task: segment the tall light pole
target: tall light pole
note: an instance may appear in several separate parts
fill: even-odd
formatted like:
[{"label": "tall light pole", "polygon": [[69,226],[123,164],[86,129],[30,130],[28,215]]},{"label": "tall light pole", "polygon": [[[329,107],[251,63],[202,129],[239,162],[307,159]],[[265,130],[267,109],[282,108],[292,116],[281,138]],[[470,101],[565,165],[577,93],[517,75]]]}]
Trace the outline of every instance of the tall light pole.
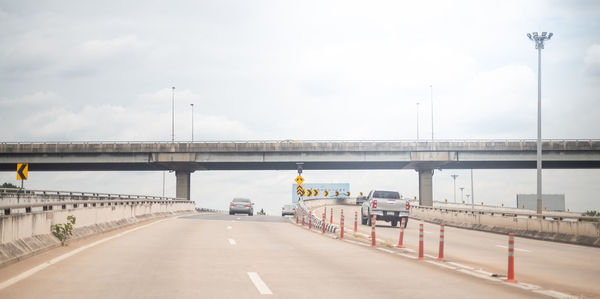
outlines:
[{"label": "tall light pole", "polygon": [[419,102],[417,102],[416,105],[416,117],[417,115],[416,124],[416,128],[417,140],[419,140]]},{"label": "tall light pole", "polygon": [[454,203],[456,203],[456,178],[459,176],[456,174],[452,174],[451,177],[453,178],[454,182]]},{"label": "tall light pole", "polygon": [[172,143],[174,143],[174,95],[175,87],[172,87]]},{"label": "tall light pole", "polygon": [[544,49],[544,43],[546,40],[550,40],[553,35],[553,33],[542,32],[540,36],[537,31],[532,33],[528,33],[527,35],[529,39],[535,42],[535,47],[538,51],[538,95],[537,128],[537,213],[539,218],[542,214],[542,153],[541,130],[541,50]]},{"label": "tall light pole", "polygon": [[434,120],[433,103],[433,96],[432,85],[430,85],[431,103],[431,119],[432,125],[431,127],[432,141],[433,143],[434,137]]},{"label": "tall light pole", "polygon": [[472,168],[470,172],[471,176],[470,175],[471,179],[471,201],[472,209],[474,209],[474,194],[473,177],[473,170]]},{"label": "tall light pole", "polygon": [[191,120],[192,125],[191,128],[191,141],[193,144],[194,138],[194,113],[193,109],[194,105],[193,103],[190,104],[191,108],[191,113],[192,111]]}]

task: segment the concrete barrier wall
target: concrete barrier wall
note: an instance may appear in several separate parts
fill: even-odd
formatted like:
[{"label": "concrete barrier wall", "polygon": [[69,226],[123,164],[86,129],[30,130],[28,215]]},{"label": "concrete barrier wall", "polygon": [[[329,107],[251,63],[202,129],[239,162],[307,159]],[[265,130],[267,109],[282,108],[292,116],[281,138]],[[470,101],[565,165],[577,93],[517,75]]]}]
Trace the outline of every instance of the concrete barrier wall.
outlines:
[{"label": "concrete barrier wall", "polygon": [[73,233],[73,240],[79,238],[114,229],[127,225],[154,218],[194,211],[195,202],[167,201],[160,202],[128,203],[115,205],[93,206],[84,207],[80,205],[74,209],[71,204],[67,209],[34,212],[28,213],[18,213],[0,216],[0,266],[34,254],[41,251],[58,246],[60,242],[52,234],[50,229],[53,224],[67,223],[67,216],[71,215],[76,217]]},{"label": "concrete barrier wall", "polygon": [[457,212],[429,209],[425,209],[417,207],[411,208],[411,218],[414,218],[435,223],[443,223],[447,225],[458,227],[478,230],[506,234],[511,232],[518,236],[544,240],[556,241],[584,245],[600,247],[600,222],[587,222],[583,221],[577,222],[540,219],[520,218],[497,215]]}]

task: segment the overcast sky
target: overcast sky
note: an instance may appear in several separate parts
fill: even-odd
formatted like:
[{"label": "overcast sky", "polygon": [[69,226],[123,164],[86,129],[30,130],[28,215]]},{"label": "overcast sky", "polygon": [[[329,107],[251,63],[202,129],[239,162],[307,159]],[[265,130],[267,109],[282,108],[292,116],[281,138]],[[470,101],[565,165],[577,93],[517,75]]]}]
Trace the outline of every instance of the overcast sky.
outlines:
[{"label": "overcast sky", "polygon": [[[418,101],[420,138],[431,138],[431,89],[433,93],[433,126],[435,139],[536,139],[537,52],[525,33],[535,31],[555,32],[543,51],[543,138],[564,139],[600,139],[600,1],[212,1],[87,1],[0,1],[0,123],[0,141],[165,141],[171,138],[171,86],[175,86],[175,140],[188,141],[191,137],[191,102],[194,106],[194,140],[415,140]],[[291,199],[290,190],[296,173],[284,171],[235,172],[195,172],[192,176],[192,197],[200,206],[223,207],[234,196],[248,196],[274,214]],[[162,194],[162,173],[127,172],[32,173],[27,184],[32,188],[81,190],[152,194]],[[600,209],[600,170],[548,170],[544,172],[544,193],[566,193],[567,207],[578,210]],[[353,192],[375,188],[395,189],[409,196],[417,193],[417,173],[409,170],[395,171],[305,171],[306,182],[350,182]],[[535,193],[535,170],[475,170],[475,196],[486,203],[514,205],[516,193]],[[434,199],[453,199],[450,173],[459,173],[457,184],[470,194],[468,171],[443,171],[434,173]],[[174,195],[174,174],[167,174],[166,195]],[[0,173],[0,181],[16,182],[14,173]]]}]

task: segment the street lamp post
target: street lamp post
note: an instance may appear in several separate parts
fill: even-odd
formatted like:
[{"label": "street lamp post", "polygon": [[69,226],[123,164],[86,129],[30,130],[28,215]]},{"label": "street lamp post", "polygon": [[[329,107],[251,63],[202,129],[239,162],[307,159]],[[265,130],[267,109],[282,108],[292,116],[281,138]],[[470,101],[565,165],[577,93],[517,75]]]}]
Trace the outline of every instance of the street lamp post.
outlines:
[{"label": "street lamp post", "polygon": [[432,140],[432,144],[433,146],[434,136],[434,120],[433,103],[433,94],[432,85],[430,85],[431,104],[431,120],[432,124],[431,128]]},{"label": "street lamp post", "polygon": [[194,138],[194,112],[193,107],[194,109],[194,104],[192,103],[190,104],[191,108],[191,113],[192,111],[191,120],[191,141],[193,144]]},{"label": "street lamp post", "polygon": [[417,116],[416,123],[416,128],[417,142],[419,139],[419,102],[417,102],[416,105],[417,110],[416,111],[416,118]]},{"label": "street lamp post", "polygon": [[529,39],[535,42],[535,47],[538,51],[538,99],[537,122],[537,210],[538,218],[542,213],[542,153],[541,130],[541,50],[544,49],[544,43],[546,40],[550,40],[553,35],[553,33],[542,32],[540,36],[537,31],[532,33],[528,33],[527,35]]},{"label": "street lamp post", "polygon": [[456,178],[459,176],[456,174],[452,174],[451,177],[453,178],[454,182],[454,203],[456,203]]},{"label": "street lamp post", "polygon": [[172,143],[174,143],[174,95],[175,87],[172,87]]}]

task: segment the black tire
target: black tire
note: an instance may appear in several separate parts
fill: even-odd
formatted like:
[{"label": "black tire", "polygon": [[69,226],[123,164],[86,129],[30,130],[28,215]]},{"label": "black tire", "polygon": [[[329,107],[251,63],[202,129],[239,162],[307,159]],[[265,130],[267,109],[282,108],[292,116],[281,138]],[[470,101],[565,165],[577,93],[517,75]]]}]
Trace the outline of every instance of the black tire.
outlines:
[{"label": "black tire", "polygon": [[368,226],[372,226],[372,218],[369,214],[367,218],[367,224]]},{"label": "black tire", "polygon": [[404,228],[408,227],[407,226],[408,221],[408,217],[404,217]]},{"label": "black tire", "polygon": [[394,227],[396,227],[398,223],[398,220],[392,220],[391,222],[391,226]]},{"label": "black tire", "polygon": [[230,211],[229,214],[230,215],[234,215],[234,213]]},{"label": "black tire", "polygon": [[248,213],[248,216],[253,216],[253,213]]}]

